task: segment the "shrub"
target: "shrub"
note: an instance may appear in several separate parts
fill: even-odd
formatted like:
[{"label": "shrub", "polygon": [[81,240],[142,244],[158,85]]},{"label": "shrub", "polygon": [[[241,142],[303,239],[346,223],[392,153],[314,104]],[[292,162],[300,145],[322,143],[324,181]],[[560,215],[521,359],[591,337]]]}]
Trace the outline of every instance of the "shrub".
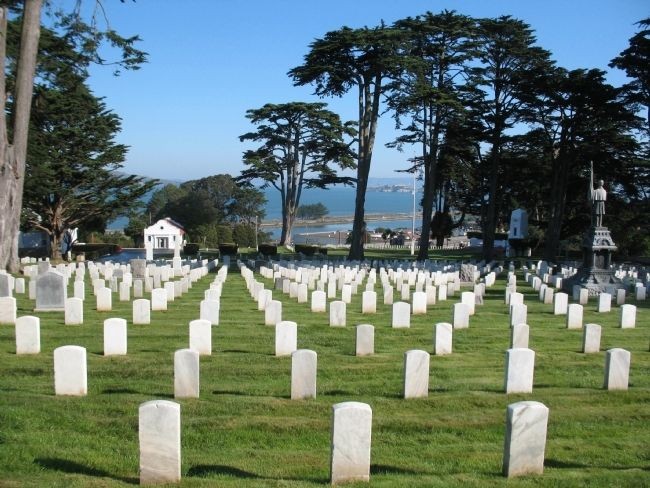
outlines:
[{"label": "shrub", "polygon": [[236,255],[238,251],[238,247],[237,244],[233,243],[221,243],[223,244],[219,244],[219,251],[222,256],[225,255]]},{"label": "shrub", "polygon": [[183,251],[185,255],[191,256],[195,256],[198,254],[199,248],[199,244],[197,243],[186,243]]},{"label": "shrub", "polygon": [[277,255],[277,245],[271,244],[260,244],[258,247],[258,251],[262,254],[268,256],[273,256]]},{"label": "shrub", "polygon": [[300,253],[306,256],[312,256],[314,255],[318,248],[315,246],[303,244],[297,244],[293,247],[296,253]]}]

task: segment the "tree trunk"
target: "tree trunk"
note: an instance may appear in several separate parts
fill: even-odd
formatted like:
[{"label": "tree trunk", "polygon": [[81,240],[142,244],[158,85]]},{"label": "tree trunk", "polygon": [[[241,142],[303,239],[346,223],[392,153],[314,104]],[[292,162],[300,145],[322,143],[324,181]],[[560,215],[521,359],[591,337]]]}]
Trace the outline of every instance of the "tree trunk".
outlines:
[{"label": "tree trunk", "polygon": [[6,58],[7,8],[0,8],[0,60],[3,66],[0,84],[0,157],[0,267],[16,273],[19,267],[18,250],[18,242],[20,226],[29,122],[32,99],[33,85],[40,32],[40,15],[42,0],[25,0],[23,18],[20,49],[17,69],[13,123],[13,144],[9,144],[5,114],[6,91],[4,69]]},{"label": "tree trunk", "polygon": [[355,208],[352,233],[352,239],[348,259],[353,260],[362,260],[364,257],[364,247],[365,207],[365,198],[367,189],[370,160],[365,160],[358,165],[357,174],[357,181],[355,201]]},{"label": "tree trunk", "polygon": [[54,260],[58,260],[62,259],[61,244],[62,232],[55,231],[50,234],[50,242],[51,246],[50,253],[50,258]]},{"label": "tree trunk", "polygon": [[559,250],[559,244],[561,236],[561,231],[568,188],[568,181],[569,167],[568,160],[571,158],[564,154],[560,154],[553,165],[553,177],[551,189],[550,215],[549,222],[545,237],[544,259],[548,261],[555,261]]},{"label": "tree trunk", "polygon": [[[492,145],[490,157],[490,168],[488,192],[489,198],[487,207],[486,218],[483,224],[483,258],[488,262],[492,260],[494,255],[494,246],[496,226],[498,177],[498,173],[500,164],[499,158],[500,152],[500,133],[497,132]],[[495,127],[495,131],[499,130]]]},{"label": "tree trunk", "polygon": [[429,244],[431,226],[433,202],[435,190],[434,185],[432,174],[434,169],[430,164],[430,168],[425,167],[424,176],[424,182],[422,208],[422,216],[421,235],[419,241],[419,248],[417,258],[418,261],[423,261],[428,258]]},{"label": "tree trunk", "polygon": [[[356,195],[355,200],[355,208],[350,249],[348,255],[348,260],[362,260],[364,256],[365,226],[365,199],[374,143],[379,110],[381,91],[381,74],[375,74],[372,80],[365,80],[359,87],[358,109],[359,113],[359,134]],[[374,91],[371,90],[371,81],[374,86]]]}]

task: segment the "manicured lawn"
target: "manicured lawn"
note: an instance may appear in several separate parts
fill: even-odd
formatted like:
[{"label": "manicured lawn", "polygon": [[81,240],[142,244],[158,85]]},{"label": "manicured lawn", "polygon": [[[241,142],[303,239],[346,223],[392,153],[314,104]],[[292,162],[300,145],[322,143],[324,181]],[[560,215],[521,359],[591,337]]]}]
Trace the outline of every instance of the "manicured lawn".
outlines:
[{"label": "manicured lawn", "polygon": [[[201,358],[201,399],[177,400],[181,405],[183,486],[321,486],[329,483],[330,406],[341,401],[363,401],[373,408],[371,486],[477,486],[650,486],[650,301],[638,306],[636,329],[618,329],[619,308],[614,306],[610,314],[596,314],[594,300],[585,309],[584,323],[602,324],[601,350],[619,346],[632,352],[629,392],[609,392],[602,390],[605,354],[580,354],[582,330],[565,330],[565,317],[552,315],[552,306],[543,304],[519,275],[519,290],[525,293],[530,329],[530,346],[536,353],[534,392],[525,396],[503,394],[504,352],[510,342],[503,274],[470,321],[470,329],[454,331],[454,353],[446,357],[431,357],[429,398],[402,400],[403,353],[410,349],[433,350],[433,324],[451,320],[451,309],[459,296],[431,307],[426,316],[413,316],[410,329],[393,330],[390,326],[391,311],[378,300],[378,314],[361,316],[360,292],[348,307],[347,328],[329,328],[327,314],[312,314],[307,306],[274,291],[274,298],[283,301],[283,318],[298,322],[298,346],[318,352],[318,397],[314,400],[289,400],[291,359],[274,357],[274,328],[263,326],[263,315],[246,291],[243,279],[232,270],[222,292],[220,325],[213,327],[213,355]],[[41,355],[15,356],[14,327],[0,325],[0,486],[120,486],[138,483],[138,405],[152,399],[173,399],[173,352],[188,345],[188,321],[198,318],[199,302],[215,275],[211,274],[193,287],[190,293],[170,304],[168,312],[153,312],[151,325],[131,326],[131,306],[114,298],[114,312],[96,313],[92,293],[88,285],[83,326],[63,326],[63,313],[41,313]],[[550,408],[544,475],[506,481],[501,474],[506,405],[521,400],[538,400]],[[52,350],[68,343],[87,347],[89,394],[85,397],[54,397]],[[102,357],[102,322],[110,316],[129,320],[127,357]],[[375,356],[354,357],[354,324],[367,323],[375,325]],[[33,303],[18,295],[18,316],[32,314]]]}]

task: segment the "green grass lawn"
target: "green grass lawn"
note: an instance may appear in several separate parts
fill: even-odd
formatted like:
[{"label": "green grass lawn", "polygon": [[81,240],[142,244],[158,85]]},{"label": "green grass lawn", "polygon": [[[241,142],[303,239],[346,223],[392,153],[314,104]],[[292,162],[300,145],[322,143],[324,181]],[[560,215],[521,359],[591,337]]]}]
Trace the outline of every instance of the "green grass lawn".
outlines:
[{"label": "green grass lawn", "polygon": [[[509,395],[503,393],[504,353],[510,342],[507,309],[503,302],[504,275],[487,292],[486,302],[470,320],[470,329],[455,331],[453,355],[431,358],[429,398],[402,400],[403,353],[410,349],[433,350],[433,327],[436,322],[450,321],[455,297],[431,307],[426,316],[412,316],[411,329],[390,329],[391,310],[378,299],[378,314],[361,316],[360,292],[348,307],[347,328],[329,328],[327,314],[312,314],[308,308],[274,290],[274,298],[283,301],[283,318],[298,322],[298,346],[318,352],[317,399],[290,401],[290,357],[274,358],[274,327],[263,326],[263,312],[258,312],[240,276],[232,271],[223,289],[220,325],[213,327],[213,355],[201,358],[201,399],[177,400],[181,405],[183,486],[321,486],[328,483],[331,405],[345,401],[367,402],[373,409],[371,485],[391,487],[472,486],[650,486],[650,301],[638,306],[636,329],[618,329],[619,308],[614,306],[610,314],[597,314],[594,300],[585,309],[584,322],[602,324],[601,350],[622,347],[632,352],[629,392],[603,391],[605,353],[586,355],[580,353],[582,330],[565,330],[565,317],[552,315],[552,306],[539,303],[536,293],[518,277],[528,310],[531,348],[537,352],[533,394]],[[138,406],[152,399],[173,399],[173,352],[188,347],[188,321],[198,318],[199,302],[215,275],[211,274],[193,287],[190,293],[170,304],[168,312],[152,312],[152,325],[131,326],[131,305],[113,298],[114,312],[96,313],[92,293],[88,285],[83,326],[63,326],[63,313],[41,313],[41,355],[16,357],[13,326],[0,326],[0,486],[121,486],[138,483]],[[507,480],[501,474],[506,406],[520,400],[538,400],[550,408],[544,475]],[[88,395],[84,397],[56,397],[53,384],[53,349],[63,345],[83,345],[88,351]],[[103,357],[103,319],[118,316],[129,320],[127,357]],[[369,323],[375,326],[375,356],[354,357],[354,324]],[[33,303],[18,295],[18,316],[32,314]]]}]

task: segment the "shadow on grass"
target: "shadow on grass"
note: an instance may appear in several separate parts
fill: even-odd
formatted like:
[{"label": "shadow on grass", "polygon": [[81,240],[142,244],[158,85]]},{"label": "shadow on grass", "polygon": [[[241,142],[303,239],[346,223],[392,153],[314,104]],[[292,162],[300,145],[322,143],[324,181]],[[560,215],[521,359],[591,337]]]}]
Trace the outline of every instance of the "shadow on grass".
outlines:
[{"label": "shadow on grass", "polygon": [[[233,353],[252,354],[260,354],[254,351],[250,351],[238,349],[229,349],[221,351],[224,353]],[[270,354],[273,355],[274,357],[274,354]],[[264,355],[266,354],[261,354]]]},{"label": "shadow on grass", "polygon": [[187,472],[187,476],[194,477],[207,477],[215,475],[224,475],[246,479],[265,479],[265,478],[254,473],[242,470],[234,467],[221,465],[198,465],[190,468]]},{"label": "shadow on grass", "polygon": [[239,391],[225,390],[215,390],[211,392],[213,393],[211,394],[218,395],[231,395],[244,396],[248,396],[248,394],[244,392]]},{"label": "shadow on grass", "polygon": [[[279,479],[277,478],[263,476],[234,467],[222,465],[198,465],[190,468],[187,472],[187,477],[195,477],[204,478],[214,476],[224,475],[242,479],[270,480],[279,481]],[[330,479],[306,479],[281,477],[282,481],[304,481],[319,483],[317,484],[329,483]]]},{"label": "shadow on grass", "polygon": [[370,469],[370,473],[374,475],[390,474],[409,475],[423,475],[430,474],[429,472],[422,470],[416,470],[412,469],[393,466],[385,465],[375,465],[371,464]]},{"label": "shadow on grass", "polygon": [[131,389],[123,388],[107,388],[101,391],[102,394],[139,394],[139,392]]},{"label": "shadow on grass", "polygon": [[571,469],[582,469],[590,467],[585,464],[570,462],[561,461],[556,459],[544,459],[544,467],[554,468]]},{"label": "shadow on grass", "polygon": [[321,393],[321,395],[326,396],[340,396],[344,395],[349,396],[353,395],[353,393],[348,391],[335,389],[333,390],[325,391]]},{"label": "shadow on grass", "polygon": [[123,477],[115,476],[103,470],[83,465],[73,461],[57,458],[36,458],[33,462],[43,468],[71,474],[79,474],[89,476],[104,478],[108,478],[130,484],[138,484],[140,479],[132,477]]},{"label": "shadow on grass", "polygon": [[595,468],[599,468],[609,470],[625,470],[638,469],[644,471],[650,471],[650,466],[605,466],[603,465],[593,466],[586,464],[571,462],[562,461],[555,459],[544,459],[544,467],[563,469],[576,469]]}]

